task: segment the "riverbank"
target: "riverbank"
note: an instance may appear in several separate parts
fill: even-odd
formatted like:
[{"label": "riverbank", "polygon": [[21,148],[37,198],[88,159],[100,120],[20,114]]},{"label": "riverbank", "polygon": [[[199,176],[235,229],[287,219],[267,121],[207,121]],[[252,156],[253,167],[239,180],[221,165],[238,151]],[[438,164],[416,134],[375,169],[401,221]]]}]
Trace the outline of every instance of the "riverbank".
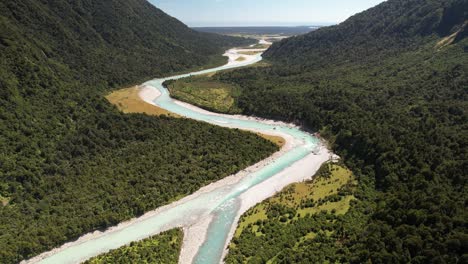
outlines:
[{"label": "riverbank", "polygon": [[[239,197],[241,201],[241,206],[236,214],[235,221],[236,224],[232,225],[227,239],[224,246],[223,259],[227,253],[227,249],[236,229],[240,217],[250,208],[281,191],[285,187],[296,182],[300,182],[310,180],[324,162],[330,160],[333,155],[321,142],[315,152],[308,155],[299,161],[293,164],[289,167],[258,185],[255,186],[245,192]],[[190,226],[184,227],[184,239],[179,263],[192,263],[197,254],[199,249],[208,237],[207,234],[210,223],[213,219],[213,215],[210,215]],[[268,159],[257,164],[253,167],[232,176],[238,180],[247,175],[260,170],[288,152],[304,143],[285,133],[277,131],[266,131],[254,129],[244,129],[252,132],[261,134],[269,137],[282,138],[284,143],[280,151],[276,153]],[[197,113],[219,117],[225,117],[234,118],[240,120],[260,122],[265,124],[286,127],[296,127],[293,125],[254,117],[250,117],[239,115],[229,115],[214,113],[178,100],[172,99],[174,103]],[[140,95],[145,102],[155,102],[161,93],[152,87],[148,86],[143,86]],[[238,54],[246,51],[243,49],[232,49],[225,54],[229,57],[229,65],[236,65],[238,56],[247,56]],[[228,124],[219,123],[219,125],[234,128],[239,128]],[[255,55],[247,55],[252,62],[255,58]]]},{"label": "riverbank", "polygon": [[[147,213],[140,217],[130,220],[104,231],[97,231],[83,236],[76,241],[68,243],[60,247],[29,260],[25,263],[78,263],[91,257],[165,231],[175,228],[183,228],[185,235],[179,263],[192,263],[200,252],[201,246],[209,240],[208,233],[219,208],[226,203],[226,199],[235,199],[239,209],[232,213],[235,218],[231,218],[236,223],[243,212],[249,208],[269,197],[291,183],[310,179],[315,173],[322,163],[329,159],[331,153],[312,135],[300,130],[297,126],[276,121],[238,115],[234,116],[212,113],[185,103],[174,100],[169,97],[167,91],[160,85],[169,78],[151,81],[142,86],[137,95],[146,102],[174,112],[183,117],[187,117],[230,128],[236,128],[275,137],[280,137],[284,139],[284,144],[279,151],[268,158],[235,174],[201,188],[191,195]],[[259,61],[259,55],[248,57],[248,63],[235,61],[239,55],[234,49],[227,53],[229,60],[227,67],[233,68],[243,66]],[[236,226],[230,224],[222,235],[228,237],[223,247],[214,249],[221,255],[225,249]],[[221,67],[192,74],[203,74],[227,68]],[[216,260],[208,262],[216,262],[220,259],[217,255]]]}]

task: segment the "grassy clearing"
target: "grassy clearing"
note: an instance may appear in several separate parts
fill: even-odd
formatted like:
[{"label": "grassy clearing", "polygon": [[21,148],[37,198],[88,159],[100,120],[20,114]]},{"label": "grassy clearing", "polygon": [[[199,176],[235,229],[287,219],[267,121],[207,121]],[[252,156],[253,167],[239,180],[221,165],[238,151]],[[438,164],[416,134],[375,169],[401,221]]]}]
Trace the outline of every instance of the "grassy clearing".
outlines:
[{"label": "grassy clearing", "polygon": [[271,204],[278,204],[293,208],[297,208],[297,215],[303,216],[307,214],[314,214],[325,210],[330,212],[336,210],[335,214],[340,213],[346,213],[349,208],[349,202],[355,198],[351,195],[347,195],[338,200],[336,197],[341,189],[349,187],[353,188],[356,183],[351,171],[337,164],[330,163],[323,166],[328,166],[327,170],[322,168],[321,173],[328,170],[329,173],[315,178],[311,181],[307,182],[293,184],[287,187],[281,192],[267,201]]},{"label": "grassy clearing", "polygon": [[[230,247],[230,253],[226,259],[226,263],[238,263],[239,259],[243,263],[250,263],[253,259],[251,253],[258,247],[262,247],[261,251],[268,255],[270,259],[266,263],[276,263],[285,243],[292,249],[300,252],[303,246],[313,242],[318,244],[321,239],[331,238],[334,234],[334,229],[327,229],[337,218],[348,212],[352,200],[356,199],[353,195],[357,182],[350,170],[341,165],[334,163],[327,163],[319,170],[312,181],[292,184],[288,186],[275,196],[257,205],[245,213],[241,218]],[[278,254],[270,255],[273,251]]]},{"label": "grassy clearing", "polygon": [[282,147],[284,146],[285,142],[284,138],[283,138],[279,136],[268,135],[260,133],[255,133],[258,135],[272,142],[281,148]]},{"label": "grassy clearing", "polygon": [[178,261],[183,239],[183,232],[179,229],[174,229],[138,242],[132,242],[131,244],[98,256],[84,262],[84,264],[131,263],[178,263]]},{"label": "grassy clearing", "polygon": [[240,57],[236,59],[236,61],[241,62],[246,60],[246,57],[242,56],[240,56]]},{"label": "grassy clearing", "polygon": [[[141,99],[138,94],[139,90],[138,87],[130,87],[132,88],[127,88],[116,91],[106,96],[107,100],[118,107],[119,110],[125,113],[143,113],[157,116],[164,115],[172,117],[180,117],[180,116],[158,107],[147,103],[142,100]],[[218,89],[210,89],[200,94],[202,96],[209,98],[217,98],[222,103],[233,106],[233,98],[226,99],[226,97],[230,97],[228,91],[223,89],[224,88]],[[259,136],[268,140],[281,147],[285,144],[285,140],[281,137],[268,135],[260,133],[255,133]],[[213,82],[205,83],[196,83],[202,87],[209,87],[213,88]],[[0,197],[0,201],[4,206],[9,203],[9,199]],[[202,76],[205,77],[211,77],[213,73]],[[188,100],[183,100],[189,102]]]},{"label": "grassy clearing", "polygon": [[[171,96],[179,100],[184,101],[208,110],[220,113],[239,114],[242,112],[235,106],[235,96],[238,92],[238,87],[215,80],[211,78],[215,73],[199,76],[194,76],[174,81],[168,83],[168,88],[171,94]],[[284,146],[285,140],[281,137],[268,135],[260,133],[255,133],[258,135],[272,142],[280,147]]]},{"label": "grassy clearing", "polygon": [[207,76],[195,76],[186,78],[175,81],[169,82],[168,87],[172,97],[193,104],[208,110],[221,113],[238,114],[242,111],[235,106],[235,95],[239,93],[238,87],[230,84],[224,83],[211,79]]},{"label": "grassy clearing", "polygon": [[319,177],[311,183],[300,183],[295,186],[296,191],[292,193],[290,197],[281,197],[276,199],[284,198],[286,201],[294,206],[300,206],[312,201],[316,202],[318,205],[309,207],[298,209],[298,215],[314,214],[323,211],[333,212],[335,214],[344,214],[349,210],[350,201],[354,199],[354,195],[349,195],[342,197],[338,201],[334,201],[340,190],[348,185],[353,187],[356,183],[350,170],[335,164],[328,164],[331,174],[329,178],[323,177]]},{"label": "grassy clearing", "polygon": [[252,226],[252,229],[257,229],[257,230],[254,231],[258,231],[258,226],[256,223],[261,220],[267,220],[268,218],[267,214],[266,213],[265,205],[261,204],[258,204],[258,205],[252,208],[242,217],[242,221],[240,221],[239,225],[235,232],[234,237],[239,237],[242,233],[242,231],[250,225]]},{"label": "grassy clearing", "polygon": [[166,110],[153,105],[147,103],[142,100],[139,96],[139,89],[136,85],[135,87],[127,88],[116,91],[106,96],[106,99],[111,103],[118,107],[119,110],[125,113],[143,113],[156,116],[165,115],[173,117],[179,117],[179,116]]}]

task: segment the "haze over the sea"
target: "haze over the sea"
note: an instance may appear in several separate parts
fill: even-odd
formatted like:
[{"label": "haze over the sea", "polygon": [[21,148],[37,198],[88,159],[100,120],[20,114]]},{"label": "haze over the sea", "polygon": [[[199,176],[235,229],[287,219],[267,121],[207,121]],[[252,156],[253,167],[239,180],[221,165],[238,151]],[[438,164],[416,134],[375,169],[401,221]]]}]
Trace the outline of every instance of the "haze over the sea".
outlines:
[{"label": "haze over the sea", "polygon": [[385,1],[383,0],[291,0],[286,1],[282,0],[199,0],[195,1],[189,0],[148,0],[152,3],[165,12],[173,16],[192,27],[227,26],[292,26],[315,25],[328,25],[340,23],[356,13],[363,11]]}]

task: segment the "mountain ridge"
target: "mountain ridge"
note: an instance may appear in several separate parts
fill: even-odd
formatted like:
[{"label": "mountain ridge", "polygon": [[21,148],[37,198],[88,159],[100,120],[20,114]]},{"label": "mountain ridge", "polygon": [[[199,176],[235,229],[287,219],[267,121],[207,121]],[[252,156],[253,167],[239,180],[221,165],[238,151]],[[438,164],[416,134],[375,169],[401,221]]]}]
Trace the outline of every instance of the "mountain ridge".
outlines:
[{"label": "mountain ridge", "polygon": [[[130,80],[126,80],[133,72],[137,72],[147,78],[159,76],[163,72],[167,73],[179,70],[190,65],[199,65],[207,64],[210,57],[215,54],[219,55],[228,47],[235,45],[244,45],[253,41],[243,39],[198,32],[192,30],[174,18],[166,15],[160,10],[144,0],[118,1],[75,1],[71,2],[63,1],[3,1],[1,8],[3,17],[12,22],[16,30],[40,48],[48,58],[55,58],[81,72],[76,75],[84,75],[93,76],[97,71],[101,74],[106,74],[106,78],[110,79],[110,85],[125,82],[127,85]],[[120,71],[118,75],[105,70],[110,66],[117,67],[112,71]],[[121,56],[127,52],[131,52],[132,56]],[[93,81],[99,81],[96,76]]]},{"label": "mountain ridge", "polygon": [[[326,56],[341,62],[348,60],[362,60],[378,53],[391,56],[403,50],[409,51],[418,47],[432,36],[445,37],[460,29],[468,18],[468,3],[463,0],[440,1],[434,0],[400,0],[398,1],[387,1],[377,6],[358,14],[354,15],[344,22],[336,26],[321,28],[314,32],[284,40],[273,45],[264,54],[265,58],[285,63],[294,62],[303,64],[309,60],[308,66],[313,67],[313,63],[319,65]],[[361,50],[356,48],[361,46],[365,43],[366,48]],[[331,52],[336,54],[330,56]]]}]

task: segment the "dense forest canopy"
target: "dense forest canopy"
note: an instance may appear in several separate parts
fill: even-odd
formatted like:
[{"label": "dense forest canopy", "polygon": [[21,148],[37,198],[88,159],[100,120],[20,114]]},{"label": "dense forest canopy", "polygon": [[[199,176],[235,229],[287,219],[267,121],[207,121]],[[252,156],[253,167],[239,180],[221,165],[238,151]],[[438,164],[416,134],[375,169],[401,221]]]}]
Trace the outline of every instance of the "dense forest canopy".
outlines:
[{"label": "dense forest canopy", "polygon": [[180,229],[173,229],[140,241],[130,243],[130,244],[95,257],[83,263],[86,264],[117,264],[140,263],[169,264],[174,264],[178,263],[179,256],[183,240],[183,231]]},{"label": "dense forest canopy", "polygon": [[320,29],[314,32],[275,43],[264,55],[271,67],[252,67],[216,74],[211,80],[241,87],[235,96],[236,105],[245,114],[296,122],[312,130],[320,131],[357,177],[360,185],[358,199],[349,212],[334,227],[342,229],[340,238],[320,240],[320,247],[312,243],[290,258],[286,258],[282,263],[298,262],[407,263],[466,263],[468,246],[467,220],[468,122],[467,116],[468,104],[468,41],[467,37],[468,0],[389,0],[367,11],[356,15],[339,25]]},{"label": "dense forest canopy", "polygon": [[224,62],[220,55],[226,47],[251,43],[251,40],[221,36],[193,31],[143,0],[62,1],[32,0],[0,1],[0,263],[15,263],[50,249],[92,230],[102,229],[138,215],[193,192],[202,186],[240,170],[268,156],[277,149],[275,145],[250,133],[225,129],[189,120],[151,117],[144,115],[123,115],[103,98],[110,89],[141,82],[150,78]]}]

